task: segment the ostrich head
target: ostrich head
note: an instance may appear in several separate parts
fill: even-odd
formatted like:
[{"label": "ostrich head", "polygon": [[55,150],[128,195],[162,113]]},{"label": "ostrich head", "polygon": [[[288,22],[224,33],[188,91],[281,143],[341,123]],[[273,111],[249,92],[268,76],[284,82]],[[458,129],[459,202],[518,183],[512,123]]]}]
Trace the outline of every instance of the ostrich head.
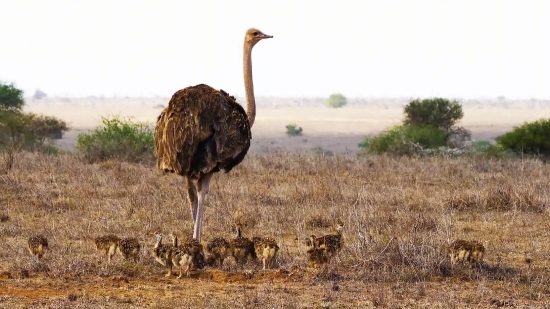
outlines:
[{"label": "ostrich head", "polygon": [[235,222],[235,230],[237,233],[237,237],[242,237],[242,228],[243,224],[241,222],[237,222],[236,224]]},{"label": "ostrich head", "polygon": [[156,248],[158,248],[161,244],[163,236],[161,232],[158,230],[152,233],[154,236],[155,234],[156,242],[154,246]]},{"label": "ostrich head", "polygon": [[247,32],[245,38],[245,42],[250,45],[253,46],[262,39],[273,38],[273,36],[271,35],[267,35],[262,32],[259,30],[254,28],[250,28]]},{"label": "ostrich head", "polygon": [[316,235],[312,234],[313,235],[310,235],[309,239],[309,243],[308,245],[315,248],[316,247],[315,243],[316,239]]}]

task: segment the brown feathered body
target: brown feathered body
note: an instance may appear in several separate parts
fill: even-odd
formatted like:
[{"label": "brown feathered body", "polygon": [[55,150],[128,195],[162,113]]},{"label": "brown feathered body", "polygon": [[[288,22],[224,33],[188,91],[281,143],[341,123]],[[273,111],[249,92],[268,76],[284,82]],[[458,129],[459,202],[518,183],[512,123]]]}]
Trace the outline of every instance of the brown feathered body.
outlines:
[{"label": "brown feathered body", "polygon": [[125,260],[132,258],[136,263],[138,258],[141,247],[140,243],[139,242],[136,238],[125,238],[121,240],[120,241],[117,248],[118,252],[122,255]]},{"label": "brown feathered body", "polygon": [[222,267],[225,258],[231,254],[231,247],[229,242],[225,238],[219,237],[215,237],[207,243],[206,247],[208,252],[207,265],[211,266],[218,265],[218,267]]},{"label": "brown feathered body", "polygon": [[483,259],[485,252],[485,247],[480,242],[476,241],[471,241],[471,251],[470,258],[469,262],[474,263],[480,263]]},{"label": "brown feathered body", "polygon": [[333,255],[337,253],[341,250],[343,244],[342,233],[344,227],[343,223],[338,223],[336,227],[337,234],[331,234],[322,236],[315,239],[316,245],[319,248],[324,248],[329,255]]},{"label": "brown feathered body", "polygon": [[198,269],[203,269],[205,265],[206,261],[204,253],[204,249],[201,243],[195,239],[191,239],[187,241],[186,240],[185,245],[190,249],[188,249],[192,257],[193,268]]},{"label": "brown feathered body", "polygon": [[120,241],[121,239],[115,235],[111,234],[107,235],[101,236],[95,238],[95,243],[97,251],[101,253],[102,254],[107,256],[108,262],[111,262],[112,258],[116,252]]},{"label": "brown feathered body", "polygon": [[249,239],[244,237],[237,237],[231,241],[231,252],[237,264],[242,266],[242,265],[246,264],[249,258],[255,258],[254,246],[253,242]]},{"label": "brown feathered body", "polygon": [[329,256],[327,252],[326,248],[321,248],[318,246],[317,239],[315,235],[311,235],[308,244],[308,248],[306,252],[307,253],[309,265],[312,267],[318,267],[323,264],[327,263],[329,260]]},{"label": "brown feathered body", "polygon": [[181,242],[174,232],[172,235],[173,242],[172,257],[172,265],[180,267],[180,273],[178,278],[182,278],[184,271],[188,275],[190,270],[194,268],[201,269],[204,267],[204,257],[203,248],[201,243],[193,239]]},{"label": "brown feathered body", "polygon": [[29,237],[29,238],[27,242],[27,248],[30,254],[35,256],[37,259],[41,259],[45,252],[48,248],[48,242],[46,237],[42,235],[36,235]]},{"label": "brown feathered body", "polygon": [[473,264],[481,262],[485,253],[485,249],[483,245],[477,241],[468,241],[460,239],[450,244],[447,248],[447,252],[453,265],[459,262],[466,261]]},{"label": "brown feathered body", "polygon": [[173,268],[172,257],[173,245],[162,244],[162,234],[159,232],[155,232],[156,242],[152,251],[153,256],[157,262],[164,266],[168,267],[168,272],[165,277],[170,277],[172,274],[172,266]]},{"label": "brown feathered body", "polygon": [[187,275],[192,266],[192,256],[190,251],[185,244],[181,245],[179,243],[178,238],[174,232],[171,236],[173,240],[173,245],[171,257],[173,265],[180,268],[180,273],[178,277],[180,279],[183,275],[184,270]]},{"label": "brown feathered body", "polygon": [[241,231],[241,225],[237,223],[237,237],[233,239],[230,243],[231,253],[235,260],[238,265],[242,266],[247,263],[249,258],[256,258],[255,253],[254,247],[254,243],[248,238],[242,236]]},{"label": "brown feathered body", "polygon": [[243,160],[250,146],[251,132],[248,117],[243,107],[236,102],[235,98],[222,90],[218,90],[204,84],[200,84],[177,91],[172,97],[168,105],[158,117],[155,132],[155,147],[158,168],[166,172],[172,172],[195,179],[202,175],[222,170],[228,172]]},{"label": "brown feathered body", "polygon": [[266,265],[269,269],[272,266],[279,248],[278,244],[274,239],[267,237],[253,237],[252,241],[254,245],[255,254],[257,258],[262,260],[264,270],[266,269]]}]

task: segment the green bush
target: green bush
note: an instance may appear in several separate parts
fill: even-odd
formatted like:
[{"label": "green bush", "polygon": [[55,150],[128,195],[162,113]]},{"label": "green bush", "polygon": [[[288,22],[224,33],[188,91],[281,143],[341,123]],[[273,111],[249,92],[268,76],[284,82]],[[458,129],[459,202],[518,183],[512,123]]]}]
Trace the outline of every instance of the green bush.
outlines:
[{"label": "green bush", "polygon": [[487,141],[475,141],[474,143],[473,141],[473,145],[472,149],[477,152],[485,152],[489,151],[490,148],[494,146],[491,142]]},{"label": "green bush", "polygon": [[388,153],[399,155],[409,155],[415,153],[423,149],[432,149],[445,146],[448,132],[442,129],[431,126],[401,125],[397,125],[373,137],[366,137],[360,145],[365,148],[364,152],[377,154]]},{"label": "green bush", "polygon": [[68,130],[66,123],[58,118],[30,113],[25,113],[21,111],[24,104],[23,95],[23,91],[17,88],[12,84],[9,85],[0,83],[0,173],[5,173],[10,170],[14,163],[18,152],[23,150],[30,151],[38,151],[51,154],[56,154],[60,152],[52,143],[52,138],[61,138],[63,133]]},{"label": "green bush", "polygon": [[290,124],[286,126],[286,134],[289,136],[301,136],[302,134],[302,128],[297,126],[296,124]]},{"label": "green bush", "polygon": [[[54,117],[29,113],[23,113],[19,111],[12,110],[0,109],[0,146],[8,147],[14,147],[18,149],[32,151],[42,151],[44,149],[52,150],[51,140],[62,137],[63,132],[69,131],[65,122]],[[46,148],[46,144],[51,144]]]},{"label": "green bush", "polygon": [[39,146],[43,145],[46,140],[61,139],[64,132],[69,131],[65,121],[54,117],[29,113],[24,115],[26,118],[28,136],[35,144]]},{"label": "green bush", "polygon": [[347,100],[345,96],[339,93],[335,93],[335,94],[330,95],[326,102],[327,106],[334,108],[338,108],[343,106],[347,104]]},{"label": "green bush", "polygon": [[17,110],[21,110],[24,104],[23,94],[24,94],[23,90],[16,88],[13,83],[9,84],[4,83],[0,81],[0,108],[5,109]]},{"label": "green bush", "polygon": [[407,124],[421,126],[432,126],[450,131],[454,124],[463,117],[462,106],[456,101],[452,101],[442,98],[435,98],[431,99],[425,99],[421,101],[419,99],[411,101],[404,109],[405,117],[404,124]]},{"label": "green bush", "polygon": [[0,108],[0,145],[4,146],[4,147],[8,144],[21,144],[23,140],[26,127],[26,124],[24,120],[23,115],[20,111],[13,110]]},{"label": "green bush", "polygon": [[110,118],[102,117],[103,126],[96,128],[93,132],[80,134],[77,139],[77,148],[89,162],[95,162],[114,158],[118,158],[125,161],[136,162],[140,163],[145,162],[152,162],[154,159],[154,132],[150,123],[140,122],[134,122],[130,118],[121,119],[118,116]]},{"label": "green bush", "polygon": [[322,156],[331,157],[329,156],[334,156],[334,154],[332,151],[328,150],[327,150],[319,146],[317,146],[312,148],[311,149],[311,150],[314,154]]},{"label": "green bush", "polygon": [[545,157],[550,157],[550,118],[548,118],[525,124],[519,127],[517,127],[501,136],[497,137],[496,142],[505,150],[510,150],[516,153],[532,155],[541,155]]}]

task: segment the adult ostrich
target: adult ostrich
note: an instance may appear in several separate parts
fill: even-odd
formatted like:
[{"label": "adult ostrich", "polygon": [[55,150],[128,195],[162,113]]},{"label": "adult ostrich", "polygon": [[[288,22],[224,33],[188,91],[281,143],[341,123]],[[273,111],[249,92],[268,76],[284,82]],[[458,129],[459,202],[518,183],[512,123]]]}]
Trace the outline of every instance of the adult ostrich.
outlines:
[{"label": "adult ostrich", "polygon": [[246,33],[244,43],[243,63],[244,67],[244,80],[247,104],[247,111],[231,96],[223,90],[218,90],[204,84],[194,85],[178,91],[172,96],[167,107],[162,111],[157,120],[155,132],[155,150],[157,158],[157,167],[164,172],[176,173],[186,178],[188,195],[194,226],[193,238],[200,242],[202,233],[202,224],[204,213],[204,202],[209,190],[210,183],[213,173],[223,170],[227,173],[243,160],[250,146],[251,128],[254,123],[256,112],[255,100],[253,86],[251,52],[255,44],[264,39],[274,37],[265,34],[257,29],[251,28]]}]

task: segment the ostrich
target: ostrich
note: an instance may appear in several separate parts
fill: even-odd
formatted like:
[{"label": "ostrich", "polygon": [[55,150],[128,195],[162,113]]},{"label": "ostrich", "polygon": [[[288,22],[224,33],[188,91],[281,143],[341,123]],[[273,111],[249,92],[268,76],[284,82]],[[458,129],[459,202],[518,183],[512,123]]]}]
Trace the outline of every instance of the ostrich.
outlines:
[{"label": "ostrich", "polygon": [[163,244],[162,243],[163,234],[158,230],[153,233],[156,237],[156,242],[152,251],[152,254],[156,261],[162,265],[168,267],[168,273],[164,276],[171,277],[173,264],[172,261],[172,252],[174,248],[173,245]]},{"label": "ostrich", "polygon": [[217,264],[221,268],[226,257],[231,254],[231,247],[229,242],[225,238],[221,237],[216,237],[208,242],[206,247],[208,252],[208,257],[206,263],[207,265],[212,266]]},{"label": "ostrich", "polygon": [[253,237],[252,241],[254,245],[255,254],[257,258],[262,259],[263,266],[262,270],[266,270],[266,266],[271,267],[274,261],[278,251],[279,247],[277,243],[274,239],[267,237]]},{"label": "ostrich", "polygon": [[112,258],[117,250],[118,247],[121,240],[120,238],[115,235],[111,234],[108,235],[100,236],[94,239],[97,251],[104,255],[106,255],[108,260],[108,263],[111,263]]},{"label": "ostrich", "polygon": [[485,252],[485,247],[479,242],[474,240],[470,241],[460,239],[455,241],[447,247],[447,252],[450,258],[452,266],[458,262],[467,261],[473,264],[479,264],[483,259]]},{"label": "ostrich", "polygon": [[180,267],[180,273],[178,279],[183,276],[184,269],[187,276],[189,276],[189,272],[191,268],[200,269],[204,268],[204,262],[203,249],[202,244],[197,241],[193,239],[180,243],[176,231],[171,234],[173,242],[172,265]]},{"label": "ostrich", "polygon": [[188,87],[174,93],[168,105],[157,118],[155,133],[155,151],[157,158],[157,166],[161,171],[175,173],[185,177],[189,202],[194,223],[193,239],[201,242],[205,198],[209,191],[212,174],[221,170],[227,173],[243,160],[250,146],[251,128],[254,123],[256,112],[255,100],[253,86],[251,52],[255,44],[264,39],[273,37],[251,27],[246,33],[244,43],[244,80],[247,104],[247,111],[231,96],[223,90],[218,90],[204,84]]},{"label": "ostrich", "polygon": [[48,248],[48,243],[47,238],[42,235],[34,235],[30,237],[29,236],[27,243],[27,248],[30,254],[32,254],[35,258],[36,262],[40,260]]},{"label": "ostrich", "polygon": [[318,247],[318,240],[315,235],[311,234],[308,244],[308,248],[306,252],[308,256],[308,261],[311,267],[316,268],[323,264],[327,263],[329,260],[329,256],[327,255],[327,251],[325,247]]},{"label": "ostrich", "polygon": [[241,229],[242,225],[239,223],[236,224],[237,233],[237,237],[230,241],[231,253],[235,260],[237,264],[243,267],[246,263],[249,257],[254,259],[256,258],[255,254],[254,243],[248,238],[242,236]]},{"label": "ostrich", "polygon": [[139,242],[136,238],[127,238],[120,240],[117,247],[117,251],[122,255],[125,260],[127,260],[131,258],[135,261],[136,263],[138,259],[141,246]]},{"label": "ostrich", "polygon": [[320,248],[325,248],[329,255],[333,255],[340,251],[343,243],[342,237],[344,225],[342,222],[339,222],[336,227],[337,234],[332,234],[326,235],[316,238],[316,245]]},{"label": "ostrich", "polygon": [[193,259],[192,255],[189,249],[189,246],[185,244],[181,245],[178,242],[177,234],[175,232],[171,234],[173,242],[172,265],[180,267],[180,275],[176,278],[180,279],[183,275],[184,269],[187,276],[189,275],[189,271],[193,263],[192,259]]}]

